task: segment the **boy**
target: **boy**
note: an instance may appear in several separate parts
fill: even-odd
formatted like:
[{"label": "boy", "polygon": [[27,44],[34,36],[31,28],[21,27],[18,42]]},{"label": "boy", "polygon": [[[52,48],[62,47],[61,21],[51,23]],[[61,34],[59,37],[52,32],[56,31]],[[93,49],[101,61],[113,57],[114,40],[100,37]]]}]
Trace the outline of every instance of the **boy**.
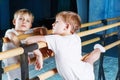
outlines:
[{"label": "boy", "polygon": [[[81,40],[79,36],[74,32],[79,29],[79,26],[81,26],[81,21],[80,17],[76,13],[69,11],[64,11],[57,14],[56,17],[55,23],[52,24],[53,28],[52,27],[53,33],[53,35],[41,36],[35,36],[27,38],[26,41],[27,44],[35,43],[41,41],[43,41],[47,43],[49,49],[53,50],[55,57],[56,65],[58,72],[64,80],[94,80],[94,76],[93,65],[96,60],[100,57],[101,52],[105,52],[105,50],[102,46],[98,44],[94,46],[94,50],[86,57],[85,56],[84,60],[81,54],[82,53],[81,44]],[[37,61],[38,63],[36,65],[39,70],[40,68],[40,60],[39,56],[42,56],[39,54],[35,54],[38,55],[36,62]]]},{"label": "boy", "polygon": [[[31,33],[32,29],[30,29],[32,26],[33,20],[34,22],[34,17],[32,13],[27,9],[21,9],[17,11],[16,11],[14,15],[13,23],[15,27],[16,28],[9,29],[6,31],[5,36],[6,37],[8,37],[9,38],[11,42],[5,43],[3,43],[2,51],[4,51],[14,48],[21,46],[19,45],[25,42],[22,40],[20,41],[17,37],[17,36],[22,34]],[[21,80],[21,71],[19,67],[18,69],[7,72],[8,78],[8,80]],[[17,56],[7,59],[3,60],[3,61],[6,67],[7,66],[13,64],[18,63],[20,59],[19,56]],[[38,52],[40,54],[42,53],[38,50],[36,50],[33,52]],[[42,61],[41,62],[41,69],[42,67]],[[40,57],[41,59],[42,60],[42,57]]]}]

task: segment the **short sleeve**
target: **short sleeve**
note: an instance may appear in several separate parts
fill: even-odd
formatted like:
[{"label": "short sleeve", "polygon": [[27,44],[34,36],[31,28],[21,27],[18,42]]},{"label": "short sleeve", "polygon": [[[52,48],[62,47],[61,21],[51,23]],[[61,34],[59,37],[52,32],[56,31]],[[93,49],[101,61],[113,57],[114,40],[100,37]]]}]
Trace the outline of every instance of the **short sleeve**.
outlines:
[{"label": "short sleeve", "polygon": [[6,38],[10,31],[11,33],[12,31],[13,30],[9,29],[5,32],[5,36]]},{"label": "short sleeve", "polygon": [[46,41],[49,49],[50,49],[54,51],[56,50],[56,41],[57,35],[47,35],[49,36],[45,36]]},{"label": "short sleeve", "polygon": [[11,29],[9,29],[5,32],[5,36],[6,38],[9,34],[11,32],[15,33],[17,36],[18,34],[13,27],[12,29]]}]

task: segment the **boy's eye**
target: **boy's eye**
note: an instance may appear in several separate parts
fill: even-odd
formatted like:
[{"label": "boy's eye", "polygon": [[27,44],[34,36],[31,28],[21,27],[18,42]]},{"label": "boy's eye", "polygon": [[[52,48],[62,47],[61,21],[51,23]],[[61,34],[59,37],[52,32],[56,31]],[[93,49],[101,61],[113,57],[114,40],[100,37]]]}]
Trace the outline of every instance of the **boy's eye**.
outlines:
[{"label": "boy's eye", "polygon": [[22,18],[19,18],[19,20],[22,20]]},{"label": "boy's eye", "polygon": [[55,21],[55,23],[58,23],[58,21]]},{"label": "boy's eye", "polygon": [[27,20],[27,22],[30,22],[30,20]]}]

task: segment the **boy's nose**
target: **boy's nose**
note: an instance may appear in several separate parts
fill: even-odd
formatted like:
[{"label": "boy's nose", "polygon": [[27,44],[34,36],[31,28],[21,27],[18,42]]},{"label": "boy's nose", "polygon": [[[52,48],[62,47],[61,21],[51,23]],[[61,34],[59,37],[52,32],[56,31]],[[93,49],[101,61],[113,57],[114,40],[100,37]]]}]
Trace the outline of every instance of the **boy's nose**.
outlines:
[{"label": "boy's nose", "polygon": [[55,23],[53,23],[52,25],[54,28],[55,24]]},{"label": "boy's nose", "polygon": [[27,20],[23,19],[23,23],[27,22],[25,21]]}]

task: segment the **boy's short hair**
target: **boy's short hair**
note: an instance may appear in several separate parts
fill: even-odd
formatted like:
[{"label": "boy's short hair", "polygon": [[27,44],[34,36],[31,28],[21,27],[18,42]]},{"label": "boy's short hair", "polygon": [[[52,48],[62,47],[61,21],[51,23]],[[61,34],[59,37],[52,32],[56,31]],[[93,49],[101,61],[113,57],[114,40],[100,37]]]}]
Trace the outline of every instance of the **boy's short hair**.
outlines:
[{"label": "boy's short hair", "polygon": [[71,11],[63,11],[59,13],[55,16],[58,17],[60,17],[65,23],[69,23],[72,27],[71,33],[72,32],[73,33],[81,27],[81,20],[80,16],[76,13]]},{"label": "boy's short hair", "polygon": [[14,19],[16,19],[17,18],[19,14],[29,14],[27,15],[31,16],[32,20],[33,23],[34,19],[34,16],[31,11],[30,11],[27,9],[21,9],[17,10],[14,14]]}]

